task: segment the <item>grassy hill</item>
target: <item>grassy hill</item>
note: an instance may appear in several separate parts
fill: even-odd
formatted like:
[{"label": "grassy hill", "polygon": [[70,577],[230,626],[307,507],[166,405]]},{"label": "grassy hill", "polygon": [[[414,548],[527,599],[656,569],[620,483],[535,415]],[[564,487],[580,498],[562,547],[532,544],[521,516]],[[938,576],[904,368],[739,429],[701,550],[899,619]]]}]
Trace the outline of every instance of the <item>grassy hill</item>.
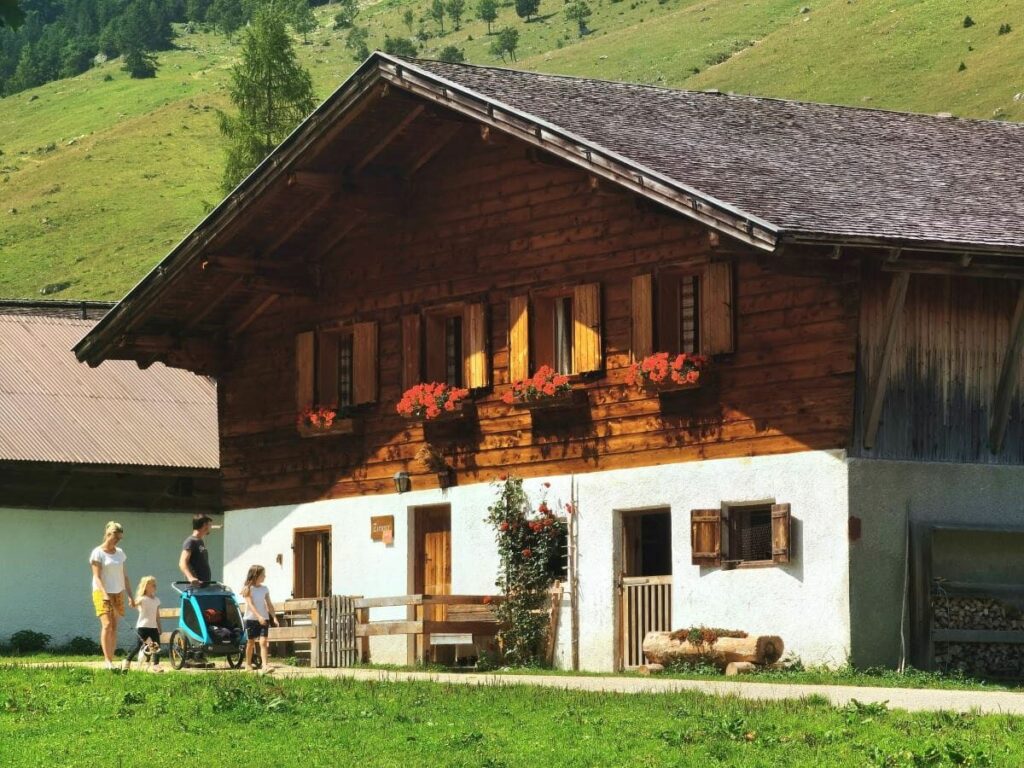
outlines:
[{"label": "grassy hill", "polygon": [[[540,18],[526,25],[504,6],[494,29],[514,23],[521,35],[516,66],[541,71],[855,105],[986,118],[1024,120],[1024,68],[1024,5],[1014,0],[976,0],[968,5],[974,26],[963,27],[966,4],[959,0],[809,0],[809,5],[789,0],[591,0],[590,33],[581,40],[558,0],[543,0]],[[55,82],[0,101],[0,297],[33,297],[48,285],[59,298],[119,298],[199,221],[217,199],[224,152],[216,128],[216,110],[228,108],[224,83],[238,47],[218,34],[201,32],[179,36],[177,50],[162,54],[156,80],[132,80],[111,61],[76,78]],[[318,9],[321,26],[297,51],[313,75],[318,96],[324,97],[357,66],[344,46],[345,30],[332,30],[333,6]],[[383,0],[364,5],[357,22],[370,30],[371,45],[380,44],[385,34],[409,36],[401,16],[409,6],[415,10],[414,28],[437,33],[436,23],[425,20],[426,0]],[[463,48],[470,63],[502,64],[487,53],[490,42],[483,22],[465,19],[460,30],[427,39],[419,54],[430,59],[448,44]],[[1011,26],[1010,34],[997,34],[1003,23]]]}]

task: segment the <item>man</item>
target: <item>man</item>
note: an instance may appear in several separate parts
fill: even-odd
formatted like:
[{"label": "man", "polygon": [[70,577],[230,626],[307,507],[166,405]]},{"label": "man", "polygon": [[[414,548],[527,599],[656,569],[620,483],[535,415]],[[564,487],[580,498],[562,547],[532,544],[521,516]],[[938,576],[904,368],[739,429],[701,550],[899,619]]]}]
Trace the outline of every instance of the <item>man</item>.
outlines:
[{"label": "man", "polygon": [[193,519],[191,536],[185,539],[179,561],[179,568],[187,581],[191,582],[195,586],[201,583],[211,582],[212,578],[207,549],[203,540],[213,527],[211,517],[204,515],[195,515]]}]

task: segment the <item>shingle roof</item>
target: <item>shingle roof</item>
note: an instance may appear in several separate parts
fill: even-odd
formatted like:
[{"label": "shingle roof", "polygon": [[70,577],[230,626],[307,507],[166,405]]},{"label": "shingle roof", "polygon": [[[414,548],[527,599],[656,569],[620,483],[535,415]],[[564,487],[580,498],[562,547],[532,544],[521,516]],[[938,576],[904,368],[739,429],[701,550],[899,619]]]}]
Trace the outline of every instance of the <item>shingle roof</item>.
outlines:
[{"label": "shingle roof", "polygon": [[475,66],[409,59],[408,64],[552,124],[775,225],[784,233],[884,238],[1024,248],[1024,124],[957,119],[753,97],[688,91]]},{"label": "shingle roof", "polygon": [[217,468],[219,464],[215,383],[185,371],[167,368],[158,363],[143,372],[131,361],[110,361],[96,369],[79,364],[71,350],[76,341],[95,325],[95,321],[17,313],[0,316],[0,461],[22,461],[202,468]]}]

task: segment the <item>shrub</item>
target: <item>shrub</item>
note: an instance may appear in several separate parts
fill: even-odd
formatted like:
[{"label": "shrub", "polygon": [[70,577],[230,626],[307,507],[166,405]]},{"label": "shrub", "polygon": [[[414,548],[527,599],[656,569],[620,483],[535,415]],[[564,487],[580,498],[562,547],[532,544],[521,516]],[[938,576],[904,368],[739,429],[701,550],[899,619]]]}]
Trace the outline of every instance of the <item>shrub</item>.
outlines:
[{"label": "shrub", "polygon": [[958,72],[962,72],[966,70],[967,68],[966,64],[962,61],[961,61],[958,68]]},{"label": "shrub", "polygon": [[439,60],[443,62],[452,63],[465,63],[465,55],[463,51],[454,45],[448,45],[439,53]]},{"label": "shrub", "polygon": [[8,642],[9,646],[15,651],[19,653],[29,653],[41,651],[45,649],[51,638],[49,635],[31,630],[26,629],[15,632],[11,635]]},{"label": "shrub", "polygon": [[1004,23],[1000,25],[998,31],[998,35],[1002,35],[1009,34],[1012,30],[1010,23]]},{"label": "shrub", "polygon": [[976,24],[969,14],[963,20],[962,25],[965,29],[973,26]]},{"label": "shrub", "polygon": [[55,649],[60,653],[72,655],[97,655],[101,653],[100,645],[90,638],[78,636],[72,638],[66,643]]}]

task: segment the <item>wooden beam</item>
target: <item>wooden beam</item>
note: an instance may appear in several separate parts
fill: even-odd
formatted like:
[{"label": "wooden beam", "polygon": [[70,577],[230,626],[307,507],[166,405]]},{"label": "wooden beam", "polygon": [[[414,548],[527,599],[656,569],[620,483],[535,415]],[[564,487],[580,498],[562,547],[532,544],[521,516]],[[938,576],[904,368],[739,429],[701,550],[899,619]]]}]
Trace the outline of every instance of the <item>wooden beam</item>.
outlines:
[{"label": "wooden beam", "polygon": [[924,274],[1007,280],[1024,280],[1024,266],[1002,265],[991,265],[981,264],[976,261],[965,267],[958,261],[924,260],[904,259],[897,263],[883,262],[882,271],[897,273],[904,272],[914,274]]},{"label": "wooden beam", "polygon": [[288,188],[305,189],[319,192],[330,195],[342,192],[345,188],[344,179],[341,174],[304,170],[297,170],[289,173],[286,178],[286,184]]},{"label": "wooden beam", "polygon": [[884,336],[874,373],[874,380],[869,383],[863,444],[866,449],[873,447],[879,424],[888,378],[888,371],[903,312],[910,274],[902,271],[894,275],[890,289],[886,308]]},{"label": "wooden beam", "polygon": [[406,171],[404,178],[408,179],[412,177],[452,140],[458,134],[462,127],[462,123],[452,123],[440,129],[434,141],[428,143]]},{"label": "wooden beam", "polygon": [[237,335],[241,333],[250,325],[268,308],[280,298],[276,293],[269,295],[259,295],[254,297],[227,321],[226,328],[229,335]]},{"label": "wooden beam", "polygon": [[316,257],[320,258],[335,248],[349,233],[366,220],[367,214],[363,211],[355,210],[350,212],[348,219],[339,227],[327,233],[315,246],[313,252]]},{"label": "wooden beam", "polygon": [[384,149],[413,122],[425,111],[425,105],[418,105],[413,109],[394,127],[383,136],[363,157],[353,168],[353,175],[359,174]]},{"label": "wooden beam", "polygon": [[201,295],[186,311],[184,315],[188,319],[182,326],[182,332],[188,332],[195,328],[216,308],[241,285],[242,277],[236,276],[232,281],[212,296]]},{"label": "wooden beam", "polygon": [[243,276],[241,286],[243,290],[307,297],[315,295],[316,287],[312,281],[287,277],[274,277],[262,275]]},{"label": "wooden beam", "polygon": [[1024,351],[1024,281],[1019,286],[1016,305],[1010,327],[1010,333],[1006,354],[1003,360],[994,400],[992,419],[990,427],[990,448],[993,454],[997,454],[1001,451],[1008,421],[1011,402],[1018,385],[1021,363],[1022,351]]}]

